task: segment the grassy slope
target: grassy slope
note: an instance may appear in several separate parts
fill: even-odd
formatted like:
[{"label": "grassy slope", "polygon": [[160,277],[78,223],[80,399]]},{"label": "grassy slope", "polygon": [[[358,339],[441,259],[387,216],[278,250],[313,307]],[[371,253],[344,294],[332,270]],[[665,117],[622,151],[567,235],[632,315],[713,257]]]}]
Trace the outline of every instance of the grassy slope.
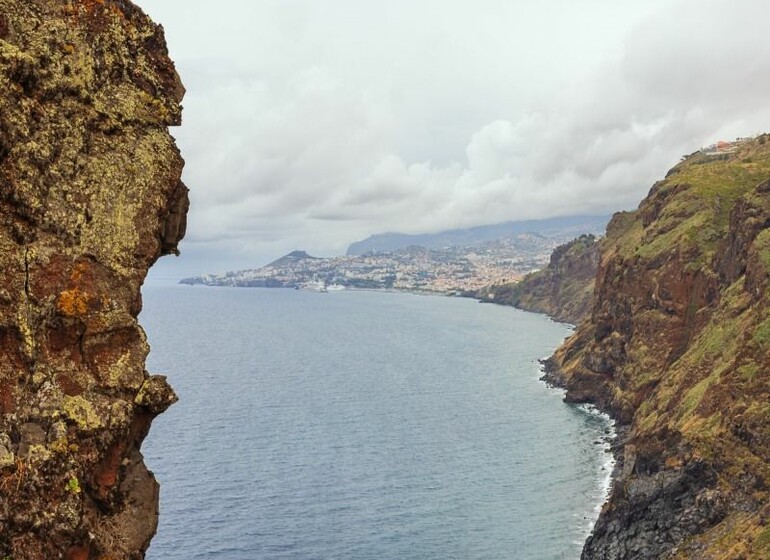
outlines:
[{"label": "grassy slope", "polygon": [[762,136],[725,159],[710,159],[699,154],[687,158],[654,187],[637,212],[616,216],[604,246],[593,315],[558,354],[569,387],[590,380],[604,396],[595,398],[631,424],[630,447],[660,464],[655,468],[675,470],[695,460],[711,464],[719,475],[716,490],[726,506],[724,521],[686,542],[675,558],[770,558],[770,525],[764,525],[770,514],[770,348],[770,230],[764,228],[754,239],[746,238],[744,261],[731,275],[724,264],[741,245],[728,247],[731,231],[757,224],[756,220],[770,219],[770,193],[756,187],[770,178],[770,143]]}]

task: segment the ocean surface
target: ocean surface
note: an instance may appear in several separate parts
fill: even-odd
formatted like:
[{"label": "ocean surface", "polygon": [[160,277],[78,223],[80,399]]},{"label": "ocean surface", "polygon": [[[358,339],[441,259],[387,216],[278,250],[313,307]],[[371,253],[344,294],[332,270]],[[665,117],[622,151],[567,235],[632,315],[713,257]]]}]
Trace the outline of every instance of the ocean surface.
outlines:
[{"label": "ocean surface", "polygon": [[147,556],[152,560],[311,560],[315,559],[386,560],[428,559],[447,560],[576,560],[606,492],[611,464],[606,441],[612,428],[605,416],[562,402],[562,392],[544,386],[537,359],[549,355],[571,329],[542,316],[459,298],[358,291],[318,293],[291,290],[146,286],[141,320],[152,347],[147,370],[167,375],[181,400],[155,421],[143,448],[147,464],[161,482],[161,525]]}]

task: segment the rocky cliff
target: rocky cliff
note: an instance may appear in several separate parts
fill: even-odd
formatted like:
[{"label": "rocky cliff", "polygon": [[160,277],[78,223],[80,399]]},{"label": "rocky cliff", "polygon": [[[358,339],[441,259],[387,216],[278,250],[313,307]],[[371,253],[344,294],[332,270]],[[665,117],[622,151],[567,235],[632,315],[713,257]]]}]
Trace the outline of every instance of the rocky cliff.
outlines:
[{"label": "rocky cliff", "polygon": [[143,367],[149,346],[136,318],[141,308],[140,288],[150,265],[163,254],[174,253],[185,228],[187,190],[180,180],[183,162],[167,127],[179,124],[183,88],[167,53],[162,30],[128,0],[0,0],[0,558],[20,560],[142,559],[157,524],[158,485],[143,463],[140,447],[153,419],[177,398],[162,376],[150,376]]},{"label": "rocky cliff", "polygon": [[570,242],[560,246],[552,253],[549,264],[546,268],[529,274],[519,282],[486,287],[475,295],[480,301],[514,306],[523,310],[547,314],[559,321],[576,324],[588,317],[591,308],[596,272],[599,260],[601,243],[591,234],[584,234]]},{"label": "rocky cliff", "polygon": [[594,403],[611,413],[624,428],[613,490],[583,551],[583,559],[770,559],[770,138],[763,136],[736,146],[734,153],[715,156],[697,153],[686,158],[653,187],[636,212],[617,214],[608,226],[608,236],[602,244],[591,314],[550,360],[548,379],[567,388],[567,400]]}]

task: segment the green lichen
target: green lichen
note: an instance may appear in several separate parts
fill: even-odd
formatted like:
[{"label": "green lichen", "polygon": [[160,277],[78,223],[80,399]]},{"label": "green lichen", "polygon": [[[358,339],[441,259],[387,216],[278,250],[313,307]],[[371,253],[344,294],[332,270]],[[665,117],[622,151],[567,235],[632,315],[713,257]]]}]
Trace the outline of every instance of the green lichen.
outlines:
[{"label": "green lichen", "polygon": [[81,396],[65,396],[63,400],[63,405],[62,407],[64,414],[80,428],[85,431],[95,430],[103,427],[103,423],[93,406],[90,402]]},{"label": "green lichen", "polygon": [[27,460],[29,464],[41,464],[46,462],[51,458],[52,452],[49,448],[41,444],[36,445],[30,445],[27,456]]},{"label": "green lichen", "polygon": [[66,454],[69,450],[69,444],[66,436],[58,439],[52,442],[49,446],[50,450],[56,453],[62,454]]},{"label": "green lichen", "polygon": [[[136,322],[140,286],[150,264],[158,257],[171,195],[178,187],[183,162],[166,127],[179,121],[181,89],[163,45],[162,31],[131,3],[107,0],[49,1],[0,0],[0,88],[2,197],[7,210],[0,238],[4,280],[0,295],[6,356],[0,360],[0,434],[17,434],[14,440],[0,438],[0,511],[9,512],[0,523],[0,559],[51,557],[142,557],[153,530],[152,479],[112,490],[103,512],[86,495],[85,475],[91,482],[99,466],[110,460],[120,439],[134,437],[128,430],[137,420],[137,407],[131,402],[145,375],[146,344]],[[106,516],[120,516],[121,521],[98,546],[91,531]],[[24,439],[21,425],[35,422],[44,430]],[[66,278],[74,263],[88,264],[82,278]],[[131,543],[125,550],[114,544],[124,539]]]},{"label": "green lichen", "polygon": [[66,486],[66,490],[74,494],[78,494],[81,493],[81,489],[78,478],[73,476],[68,481]]}]

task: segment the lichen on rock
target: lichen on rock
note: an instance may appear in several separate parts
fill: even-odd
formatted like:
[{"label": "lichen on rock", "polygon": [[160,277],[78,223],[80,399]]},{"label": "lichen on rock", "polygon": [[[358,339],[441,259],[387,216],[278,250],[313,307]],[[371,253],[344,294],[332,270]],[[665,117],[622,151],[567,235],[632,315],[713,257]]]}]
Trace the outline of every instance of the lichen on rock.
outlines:
[{"label": "lichen on rock", "polygon": [[142,559],[157,525],[157,483],[144,465],[139,449],[153,418],[175,400],[172,388],[144,370],[149,346],[136,318],[141,308],[141,287],[150,266],[163,254],[175,254],[186,225],[187,189],[181,181],[183,161],[167,128],[181,123],[181,100],[185,92],[167,52],[162,29],[128,0],[0,0],[0,556],[16,560],[69,559]]}]

